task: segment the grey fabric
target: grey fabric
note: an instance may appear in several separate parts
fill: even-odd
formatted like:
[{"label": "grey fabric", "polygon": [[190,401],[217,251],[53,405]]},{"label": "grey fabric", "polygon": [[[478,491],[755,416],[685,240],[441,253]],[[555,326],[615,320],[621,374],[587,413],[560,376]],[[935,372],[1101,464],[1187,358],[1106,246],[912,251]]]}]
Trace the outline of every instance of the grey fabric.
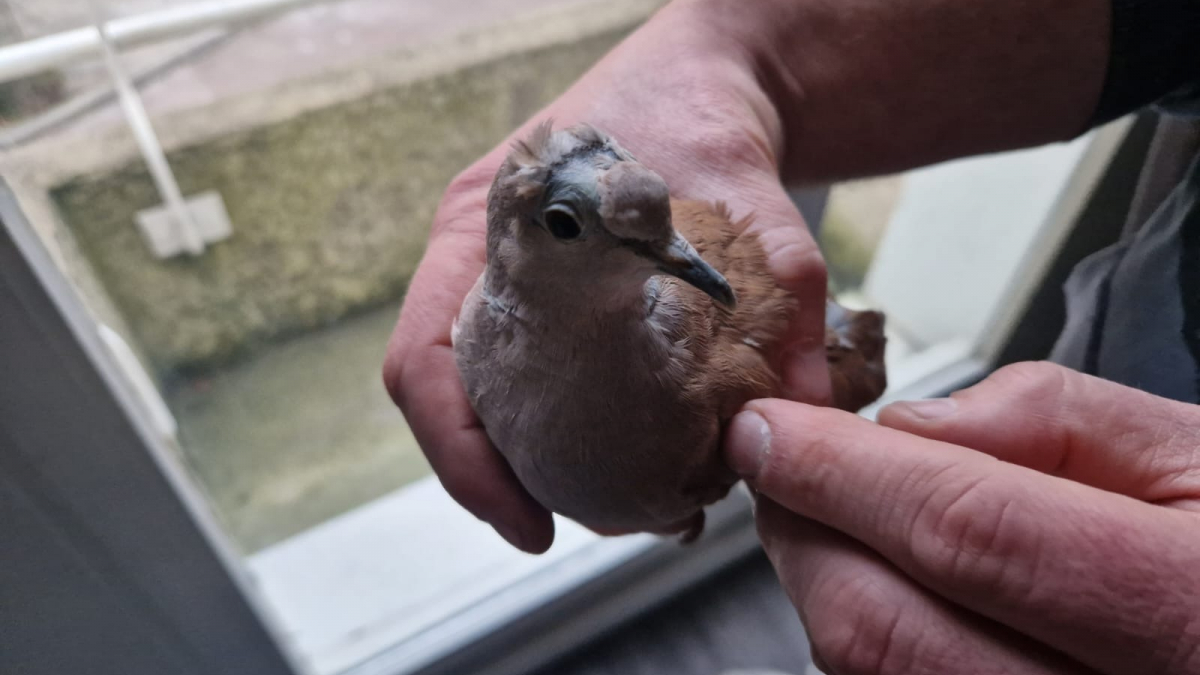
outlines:
[{"label": "grey fabric", "polygon": [[[1142,173],[1125,227],[1127,234],[1146,225],[1156,211],[1170,196],[1186,175],[1189,165],[1200,152],[1200,121],[1187,116],[1168,115],[1161,117],[1156,128],[1155,136],[1147,154],[1146,166]],[[1200,97],[1193,104],[1200,113]]]},{"label": "grey fabric", "polygon": [[1111,273],[1128,248],[1128,242],[1123,241],[1111,247],[1098,252],[1079,263],[1063,287],[1066,298],[1066,320],[1064,328],[1050,356],[1050,360],[1076,370],[1094,373],[1092,344],[1099,339],[1098,332],[1102,326]]},{"label": "grey fabric", "polygon": [[1121,242],[1082,261],[1064,286],[1067,309],[1066,326],[1049,358],[1073,368],[1178,400],[1200,402],[1200,218],[1197,204],[1200,181],[1200,49],[1200,4],[1192,0],[1112,0],[1111,50],[1105,85],[1092,124],[1108,121],[1150,104],[1165,114],[1154,143]]},{"label": "grey fabric", "polygon": [[1139,190],[1139,201],[1150,202],[1163,185],[1177,185],[1147,219],[1137,205],[1122,241],[1082,261],[1066,284],[1067,324],[1050,359],[1073,368],[1177,400],[1199,403],[1200,345],[1200,253],[1200,159],[1195,159],[1198,122],[1182,123],[1177,120],[1163,126]]}]

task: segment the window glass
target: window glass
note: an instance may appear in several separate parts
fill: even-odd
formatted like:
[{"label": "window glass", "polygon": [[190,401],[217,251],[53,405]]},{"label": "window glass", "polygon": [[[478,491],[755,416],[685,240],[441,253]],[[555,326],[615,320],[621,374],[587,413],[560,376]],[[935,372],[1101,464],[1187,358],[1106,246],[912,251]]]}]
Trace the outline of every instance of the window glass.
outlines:
[{"label": "window glass", "polygon": [[[301,4],[223,24],[167,31],[194,3],[184,0],[0,0],[0,43],[13,44],[105,20],[118,44],[115,66],[99,54],[67,60],[0,85],[0,168],[53,258],[77,289],[110,351],[135,385],[162,438],[193,477],[292,644],[321,673],[338,672],[524,581],[573,569],[590,574],[626,559],[652,539],[602,540],[563,521],[554,550],[539,559],[517,553],[452,502],[435,480],[379,379],[382,356],[409,279],[420,258],[438,198],[453,176],[552,98],[663,3],[659,0],[354,0]],[[1044,153],[837,185],[829,196],[819,232],[836,292],[847,305],[880,307],[889,313],[893,362],[952,341],[975,339],[994,308],[1010,300],[1005,284],[1040,237],[1052,203],[1091,140]],[[992,257],[968,250],[953,234],[980,223],[976,242],[1005,241]],[[946,193],[972,207],[930,212],[928,205]],[[136,96],[115,97],[114,81],[132,82]],[[149,26],[167,37],[152,41],[129,38]],[[1007,212],[1015,194],[1030,194],[1025,211]],[[970,282],[949,285],[946,261]],[[893,263],[920,258],[915,273]],[[999,229],[1005,218],[1029,225]]]},{"label": "window glass", "polygon": [[[87,291],[97,318],[123,340],[163,397],[177,424],[180,448],[243,552],[253,553],[429,474],[413,439],[379,383],[381,356],[443,188],[457,172],[566,86],[659,4],[638,1],[609,12],[588,31],[570,28],[591,5],[560,0],[455,1],[440,3],[357,0],[312,5],[231,28],[206,28],[204,45],[183,48],[193,32],[166,40],[184,55],[165,57],[162,43],[120,49],[119,67],[138,87],[138,94],[197,228],[208,239],[201,254],[159,250],[143,228],[155,228],[169,250],[173,236],[162,192],[127,124],[128,110],[105,94],[32,138],[21,137],[10,159],[33,175],[19,186],[28,203],[45,208],[39,225],[56,244],[71,276]],[[38,1],[1,4],[31,35],[85,25],[97,14],[111,19],[110,34],[130,15],[166,22],[190,4],[176,0],[100,4]],[[87,98],[90,88],[112,86],[104,58],[64,64],[60,104]]]},{"label": "window glass", "polygon": [[[80,294],[110,350],[137,388],[165,443],[188,470],[295,647],[321,672],[336,672],[483,599],[595,542],[594,534],[562,522],[554,552],[540,559],[517,553],[451,501],[434,479],[402,417],[386,396],[380,376],[384,350],[442,190],[454,175],[567,86],[663,2],[644,0],[603,3],[580,0],[357,0],[275,3],[286,11],[176,33],[168,28],[198,4],[183,0],[93,3],[62,0],[0,0],[0,41],[10,44],[92,25],[101,16],[116,44],[116,74],[101,53],[63,62],[0,87],[3,174],[52,256]],[[195,240],[177,227],[169,191],[176,184]],[[129,80],[137,94],[123,100],[112,93],[114,80]],[[138,137],[131,124],[142,112],[154,133]],[[128,36],[149,26],[166,37],[149,42]],[[166,168],[154,164],[156,147],[164,152]],[[39,77],[54,85],[43,96]],[[219,3],[235,13],[241,3]]]}]

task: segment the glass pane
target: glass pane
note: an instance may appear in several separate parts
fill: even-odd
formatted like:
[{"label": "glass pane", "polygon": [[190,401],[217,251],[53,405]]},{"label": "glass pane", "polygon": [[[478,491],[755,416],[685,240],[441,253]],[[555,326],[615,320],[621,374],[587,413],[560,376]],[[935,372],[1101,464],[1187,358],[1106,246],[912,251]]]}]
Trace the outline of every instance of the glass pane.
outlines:
[{"label": "glass pane", "polygon": [[[379,379],[384,349],[442,190],[455,174],[540,108],[660,5],[663,0],[344,0],[313,4],[234,26],[210,27],[119,50],[121,67],[137,86],[141,101],[117,103],[103,58],[75,60],[0,88],[0,143],[4,175],[53,256],[80,293],[159,425],[163,437],[190,469],[297,649],[322,673],[335,673],[527,579],[565,567],[593,570],[621,561],[649,538],[602,541],[580,527],[560,522],[556,547],[542,559],[519,555],[452,502],[436,482]],[[895,333],[914,309],[880,297],[871,284],[883,253],[950,242],[962,216],[932,217],[910,228],[923,199],[911,174],[837,186],[830,197],[821,236],[836,288],[849,304],[884,307]],[[72,0],[0,0],[0,40],[11,42],[90,23],[86,5]],[[190,219],[208,239],[199,255],[184,253],[174,215],[164,204],[172,178],[154,175],[128,124],[142,104],[164,148]],[[117,21],[138,12],[185,9],[187,0],[100,2],[101,12]],[[898,332],[889,353],[896,358],[945,340]],[[982,182],[948,191],[967,202],[1005,183],[987,175]],[[932,293],[909,293],[920,311],[946,299]],[[979,240],[1029,241],[993,228]],[[978,304],[989,312],[1003,296],[987,294]],[[924,289],[951,287],[911,275]],[[1043,182],[1052,193],[1064,179],[1053,176]],[[916,271],[937,274],[937,260]]]},{"label": "glass pane", "polygon": [[953,350],[985,361],[993,357],[1026,299],[1039,282],[1041,266],[1051,261],[1061,240],[1078,216],[1089,187],[1128,128],[1124,120],[1092,132],[1069,143],[958,160],[885,177],[840,184],[831,189],[818,238],[829,266],[831,287],[845,305],[882,309],[888,317],[888,364],[893,373],[907,372],[906,363],[925,353]]},{"label": "glass pane", "polygon": [[[32,222],[82,297],[133,381],[144,382],[145,402],[202,490],[299,650],[323,673],[343,669],[549,566],[572,565],[571,555],[596,543],[594,534],[562,522],[554,552],[539,559],[517,553],[445,496],[380,382],[383,354],[410,276],[419,261],[438,198],[452,177],[568,85],[663,2],[645,0],[599,5],[585,0],[345,0],[312,4],[234,27],[209,28],[119,50],[119,65],[134,83],[195,225],[212,235],[199,255],[183,253],[163,191],[130,130],[130,109],[113,96],[105,61],[96,57],[55,68],[64,83],[55,109],[31,108],[8,129],[3,171]],[[20,38],[88,24],[87,3],[0,0],[0,10],[46,19]],[[115,21],[138,12],[186,8],[183,0],[101,3],[101,11]]]},{"label": "glass pane", "polygon": [[[634,4],[625,19],[563,44],[550,32],[526,35],[526,48],[445,48],[512,34],[550,11],[564,16],[575,2],[459,2],[461,12],[427,3],[361,0],[317,5],[230,32],[144,82],[139,90],[181,188],[204,223],[227,218],[231,233],[198,256],[156,257],[137,223],[161,205],[162,196],[130,138],[122,108],[109,99],[21,150],[47,164],[55,160],[38,150],[72,144],[78,152],[53,167],[59,175],[46,189],[81,260],[76,275],[89,278],[103,320],[124,336],[159,386],[178,423],[181,447],[240,545],[250,553],[427,475],[428,470],[402,420],[383,394],[378,375],[383,351],[409,276],[419,259],[440,191],[455,174],[568,84],[648,12],[653,3]],[[149,47],[123,50],[120,63],[131,72]]]}]

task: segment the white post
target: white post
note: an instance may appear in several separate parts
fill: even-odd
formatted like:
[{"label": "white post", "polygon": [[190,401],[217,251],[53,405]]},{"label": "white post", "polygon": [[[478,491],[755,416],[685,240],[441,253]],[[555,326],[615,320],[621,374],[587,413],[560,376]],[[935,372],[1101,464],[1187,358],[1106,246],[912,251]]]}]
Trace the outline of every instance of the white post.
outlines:
[{"label": "white post", "polygon": [[106,64],[128,123],[160,195],[169,213],[186,251],[193,256],[201,254],[205,247],[203,240],[190,212],[161,145],[154,131],[146,110],[134,85],[122,67],[115,50],[108,37],[108,32],[103,21],[98,20],[95,29],[99,37]]}]

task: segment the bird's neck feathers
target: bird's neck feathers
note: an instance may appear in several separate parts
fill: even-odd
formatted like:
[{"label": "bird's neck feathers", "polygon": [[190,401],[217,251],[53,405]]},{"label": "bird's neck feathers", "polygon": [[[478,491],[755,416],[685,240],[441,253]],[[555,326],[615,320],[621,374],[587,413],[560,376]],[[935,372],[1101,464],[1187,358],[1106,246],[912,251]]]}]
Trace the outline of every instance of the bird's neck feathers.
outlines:
[{"label": "bird's neck feathers", "polygon": [[601,331],[620,330],[624,324],[645,321],[647,308],[646,285],[650,275],[609,273],[601,266],[594,268],[538,265],[532,262],[523,263],[498,256],[489,258],[485,274],[483,290],[490,302],[517,316],[525,324],[553,329],[564,328],[568,332],[588,331],[590,325]]}]

